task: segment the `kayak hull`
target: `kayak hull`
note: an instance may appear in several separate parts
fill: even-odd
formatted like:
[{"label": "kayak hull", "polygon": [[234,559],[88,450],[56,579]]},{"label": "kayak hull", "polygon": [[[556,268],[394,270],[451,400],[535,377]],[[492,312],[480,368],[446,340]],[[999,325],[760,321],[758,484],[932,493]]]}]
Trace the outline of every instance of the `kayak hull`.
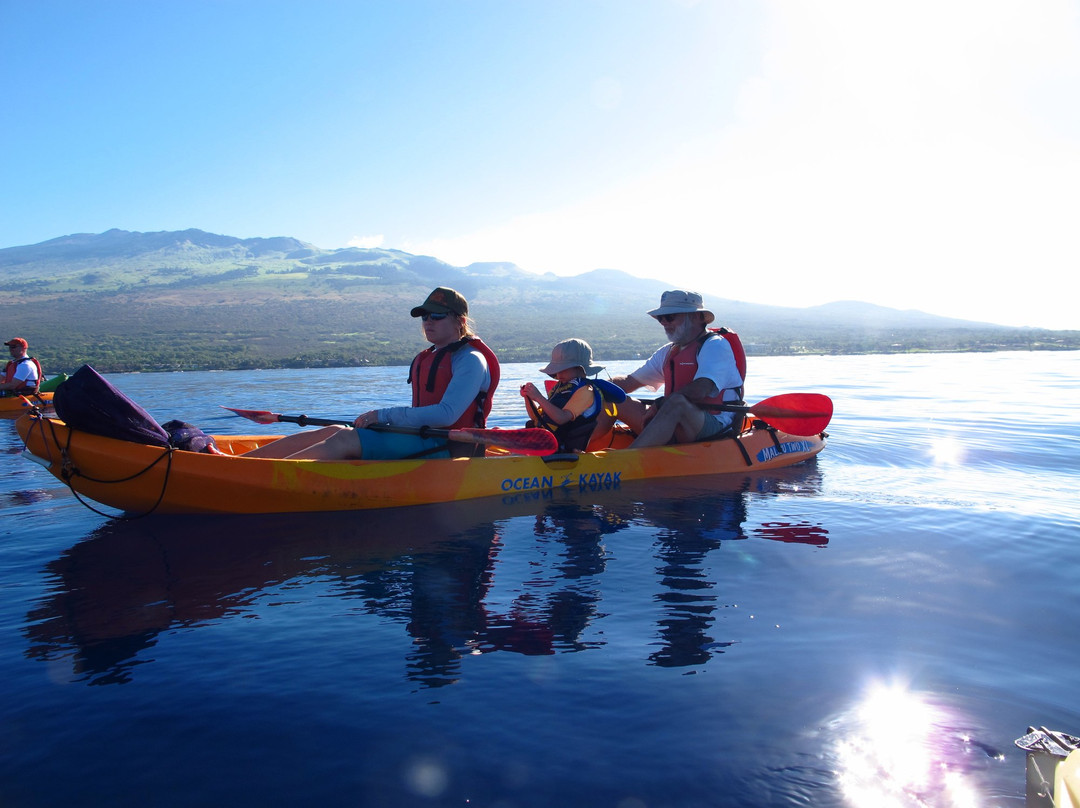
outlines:
[{"label": "kayak hull", "polygon": [[53,392],[39,392],[39,393],[27,396],[8,396],[0,397],[0,418],[13,418],[21,416],[33,408],[44,408],[51,407],[53,398]]},{"label": "kayak hull", "polygon": [[811,459],[825,447],[825,436],[797,437],[759,428],[734,439],[642,449],[614,449],[548,458],[514,455],[490,449],[483,458],[333,461],[287,460],[238,456],[278,436],[213,436],[224,454],[194,453],[117,440],[69,429],[62,421],[35,413],[22,416],[15,425],[33,459],[83,497],[130,513],[277,513],[357,510],[426,504],[567,488],[584,491],[609,490],[633,480],[761,471],[789,466]]}]

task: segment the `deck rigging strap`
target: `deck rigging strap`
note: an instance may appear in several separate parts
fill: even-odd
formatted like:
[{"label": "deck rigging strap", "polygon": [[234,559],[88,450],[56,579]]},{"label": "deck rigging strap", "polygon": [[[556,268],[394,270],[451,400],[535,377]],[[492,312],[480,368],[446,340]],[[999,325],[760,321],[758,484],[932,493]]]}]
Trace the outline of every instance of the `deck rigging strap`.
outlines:
[{"label": "deck rigging strap", "polygon": [[739,435],[732,435],[730,437],[738,448],[745,462],[748,467],[753,465],[752,460],[744,445]]}]

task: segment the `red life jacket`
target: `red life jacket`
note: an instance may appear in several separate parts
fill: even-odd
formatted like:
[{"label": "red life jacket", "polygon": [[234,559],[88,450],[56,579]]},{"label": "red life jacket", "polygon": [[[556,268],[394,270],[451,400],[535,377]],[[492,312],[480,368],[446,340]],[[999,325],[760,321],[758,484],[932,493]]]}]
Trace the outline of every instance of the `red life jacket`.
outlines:
[{"label": "red life jacket", "polygon": [[452,429],[461,428],[483,428],[492,406],[492,398],[500,378],[500,367],[497,357],[478,337],[467,337],[442,348],[430,347],[416,356],[411,364],[408,381],[412,386],[412,405],[416,407],[437,404],[442,400],[452,376],[451,354],[467,345],[478,350],[486,359],[491,380],[488,391],[480,391],[475,400],[475,406],[468,408],[456,422],[445,427]]},{"label": "red life jacket", "polygon": [[30,393],[36,393],[43,379],[43,369],[39,362],[36,358],[29,356],[25,356],[17,360],[9,360],[5,368],[5,373],[4,382],[7,383],[15,380],[15,374],[19,364],[26,361],[30,361],[35,365],[37,372],[37,380],[33,385],[29,385],[24,382],[16,390],[9,391],[12,395],[16,395]]},{"label": "red life jacket", "polygon": [[[678,391],[693,381],[698,369],[697,356],[704,343],[709,339],[718,337],[726,340],[731,348],[740,378],[745,382],[746,370],[746,355],[738,335],[724,327],[717,329],[707,329],[706,333],[692,342],[680,348],[673,344],[665,359],[664,372],[665,396]],[[721,389],[717,395],[704,400],[702,404],[725,404],[724,396],[725,390]],[[743,396],[743,385],[732,389],[740,400]]]}]

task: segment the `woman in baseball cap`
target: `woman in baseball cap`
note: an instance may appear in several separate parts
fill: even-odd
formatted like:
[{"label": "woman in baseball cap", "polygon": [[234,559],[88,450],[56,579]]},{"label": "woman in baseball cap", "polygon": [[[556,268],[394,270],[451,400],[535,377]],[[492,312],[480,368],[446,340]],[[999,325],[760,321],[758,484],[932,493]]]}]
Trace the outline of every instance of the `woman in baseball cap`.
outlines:
[{"label": "woman in baseball cap", "polygon": [[[368,410],[355,418],[353,428],[332,426],[288,436],[247,453],[251,456],[282,458],[335,460],[350,459],[397,459],[418,456],[434,458],[484,451],[472,444],[458,443],[448,444],[445,440],[422,436],[422,427],[453,429],[484,427],[500,374],[498,357],[474,334],[467,299],[454,289],[439,286],[430,293],[422,304],[411,309],[410,316],[421,319],[423,334],[431,346],[418,354],[412,362],[408,379],[412,387],[412,405]],[[380,431],[379,425],[415,428],[411,433]]]}]

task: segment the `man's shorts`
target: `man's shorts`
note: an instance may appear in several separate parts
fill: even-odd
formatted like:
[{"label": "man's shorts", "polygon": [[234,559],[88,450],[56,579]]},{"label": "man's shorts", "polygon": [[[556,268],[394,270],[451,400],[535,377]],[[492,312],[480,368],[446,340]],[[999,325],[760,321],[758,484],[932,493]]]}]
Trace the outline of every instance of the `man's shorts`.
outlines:
[{"label": "man's shorts", "polygon": [[704,418],[704,422],[702,428],[695,439],[695,442],[707,441],[719,436],[729,431],[733,422],[735,414],[726,412],[713,413],[709,412],[703,412]]},{"label": "man's shorts", "polygon": [[416,435],[374,431],[370,429],[357,429],[356,432],[362,448],[362,457],[366,460],[378,460],[401,459],[419,455],[425,458],[450,458],[446,440],[442,438],[422,438]]}]

